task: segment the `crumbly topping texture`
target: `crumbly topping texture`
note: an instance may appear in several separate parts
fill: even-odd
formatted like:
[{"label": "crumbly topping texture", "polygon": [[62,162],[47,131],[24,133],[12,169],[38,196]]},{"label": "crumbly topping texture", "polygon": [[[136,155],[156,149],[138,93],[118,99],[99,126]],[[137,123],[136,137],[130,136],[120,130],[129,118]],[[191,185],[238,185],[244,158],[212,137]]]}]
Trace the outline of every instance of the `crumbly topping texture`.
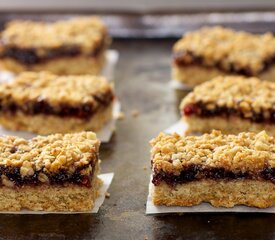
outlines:
[{"label": "crumbly topping texture", "polygon": [[275,110],[275,83],[266,81],[262,81],[256,78],[249,78],[233,76],[227,76],[223,77],[221,76],[215,78],[200,85],[194,88],[193,92],[190,93],[183,99],[180,107],[181,109],[188,105],[200,102],[208,109],[213,109],[217,107],[223,107],[237,109],[242,112],[243,112],[245,117],[251,117],[252,113],[257,113],[264,112],[265,118],[269,118],[268,114]]},{"label": "crumbly topping texture", "polygon": [[4,47],[9,46],[14,46],[20,48],[41,48],[41,52],[44,49],[58,48],[62,46],[79,46],[84,51],[89,51],[99,45],[105,37],[107,33],[106,27],[100,19],[96,17],[80,17],[76,18],[54,22],[42,22],[21,20],[17,20],[9,22],[1,34],[1,41]]},{"label": "crumbly topping texture", "polygon": [[35,102],[44,100],[53,106],[65,105],[78,106],[81,104],[90,104],[96,108],[100,103],[94,96],[104,96],[106,93],[113,92],[112,87],[105,78],[97,76],[86,75],[74,76],[59,76],[46,72],[24,72],[11,82],[0,85],[0,97],[3,106],[7,100],[7,103],[12,102],[23,106],[31,102]]},{"label": "crumbly topping texture", "polygon": [[22,138],[11,136],[0,137],[0,166],[7,167],[19,167],[21,176],[30,176],[34,175],[36,171],[41,171],[45,173],[55,173],[61,170],[65,170],[73,174],[75,170],[93,163],[97,161],[97,157],[100,143],[97,139],[95,133],[91,132],[81,132],[83,133],[69,134],[57,134],[46,136],[38,136],[28,141]]},{"label": "crumbly topping texture", "polygon": [[263,131],[257,134],[253,133],[241,133],[238,135],[224,135],[219,131],[214,130],[209,134],[205,134],[201,136],[192,136],[182,137],[175,133],[172,135],[167,135],[163,133],[151,141],[151,157],[153,165],[153,169],[160,170],[177,175],[187,166],[194,164],[199,164],[206,167],[223,168],[230,171],[254,172],[257,173],[262,170],[267,166],[274,168],[275,166],[275,139]]},{"label": "crumbly topping texture", "polygon": [[[217,26],[219,27],[205,27],[196,31],[185,34],[174,46],[173,51],[175,53],[186,52],[192,53],[193,56],[202,58],[203,65],[212,66],[220,65],[224,69],[230,71],[233,64],[235,70],[242,69],[249,69],[253,76],[264,70],[266,63],[275,56],[275,38],[270,32],[263,35],[258,35],[240,31],[240,32]],[[188,53],[184,58],[184,62],[188,63],[192,63],[193,60]]]}]

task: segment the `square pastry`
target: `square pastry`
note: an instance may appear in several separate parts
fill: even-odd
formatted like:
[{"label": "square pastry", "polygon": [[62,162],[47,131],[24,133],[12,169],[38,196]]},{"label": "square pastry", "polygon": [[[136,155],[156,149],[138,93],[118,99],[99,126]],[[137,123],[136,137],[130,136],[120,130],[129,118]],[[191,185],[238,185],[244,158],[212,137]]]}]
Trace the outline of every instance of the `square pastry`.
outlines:
[{"label": "square pastry", "polygon": [[179,81],[192,87],[220,75],[243,75],[247,77],[256,76],[265,80],[275,81],[275,38],[270,32],[262,35],[258,35],[245,32],[237,32],[233,30],[221,27],[206,27],[196,31],[187,33],[174,45],[173,52],[173,64],[172,75],[173,79]]},{"label": "square pastry", "polygon": [[34,138],[28,141],[24,139],[10,136],[0,137],[0,170],[1,176],[0,193],[0,211],[18,211],[22,210],[43,211],[49,211],[53,212],[58,211],[87,211],[92,209],[101,185],[101,181],[97,176],[99,172],[99,165],[98,152],[100,143],[93,132],[83,132],[75,134],[55,134],[44,137],[40,136]]},{"label": "square pastry", "polygon": [[85,130],[99,131],[106,123],[112,119],[113,102],[114,98],[113,88],[105,78],[97,76],[85,75],[58,76],[47,72],[26,72],[21,74],[11,82],[0,85],[0,124],[6,128],[12,130],[22,130],[42,134],[77,132]]},{"label": "square pastry", "polygon": [[264,130],[268,132],[268,134],[275,136],[275,83],[267,81],[262,81],[256,78],[249,78],[234,76],[223,77],[217,77],[198,86],[182,100],[180,107],[183,116],[183,120],[188,123],[188,133],[201,133],[210,132],[214,129],[220,130],[225,133],[236,133],[249,131],[252,132],[258,132]]},{"label": "square pastry", "polygon": [[261,208],[266,208],[275,205],[275,139],[269,136],[263,131],[259,133],[241,133],[238,135],[224,135],[218,131],[214,131],[210,134],[205,134],[201,136],[192,136],[182,137],[177,134],[170,135],[166,135],[162,133],[156,138],[151,141],[151,159],[153,175],[152,179],[153,187],[151,192],[152,196],[152,200],[155,205],[180,206],[191,206],[200,204],[202,202],[207,202],[211,204],[215,207],[233,207],[236,205],[243,205]]},{"label": "square pastry", "polygon": [[61,75],[66,75],[71,74],[75,75],[82,74],[89,74],[96,75],[100,73],[105,61],[105,51],[110,41],[106,28],[102,21],[95,17],[80,17],[72,19],[53,22],[42,22],[21,20],[12,21],[7,23],[0,36],[0,69],[17,73],[25,71],[49,71]]}]

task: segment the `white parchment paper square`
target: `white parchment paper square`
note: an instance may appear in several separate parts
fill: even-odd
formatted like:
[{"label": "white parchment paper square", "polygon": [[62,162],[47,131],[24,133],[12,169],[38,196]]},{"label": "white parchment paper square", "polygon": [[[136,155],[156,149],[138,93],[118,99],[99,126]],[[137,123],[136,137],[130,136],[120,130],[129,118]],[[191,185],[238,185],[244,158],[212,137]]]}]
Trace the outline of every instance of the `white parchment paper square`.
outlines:
[{"label": "white parchment paper square", "polygon": [[103,181],[103,185],[101,186],[99,194],[100,194],[98,198],[96,199],[94,208],[92,209],[91,213],[97,213],[100,207],[103,203],[105,199],[105,194],[110,186],[111,182],[112,182],[114,175],[114,173],[106,173],[104,174],[100,174],[98,177]]},{"label": "white parchment paper square", "polygon": [[97,176],[103,181],[103,185],[101,187],[99,191],[99,195],[95,202],[95,206],[94,207],[91,211],[77,212],[52,212],[38,211],[22,210],[18,212],[12,212],[4,211],[0,212],[0,214],[36,214],[34,215],[41,214],[71,214],[90,213],[97,213],[100,207],[103,203],[105,199],[105,194],[107,191],[113,179],[114,175],[114,173],[104,173],[106,174],[101,174]]},{"label": "white parchment paper square", "polygon": [[194,88],[192,87],[187,85],[176,80],[170,80],[169,84],[172,89],[181,90],[188,91],[190,91]]},{"label": "white parchment paper square", "polygon": [[118,51],[113,49],[110,49],[106,51],[106,63],[103,69],[103,73],[102,71],[103,76],[105,76],[107,80],[112,81],[114,80],[114,76],[116,67],[119,57],[119,53]]},{"label": "white parchment paper square", "polygon": [[179,121],[172,125],[166,129],[165,128],[164,133],[169,134],[177,133],[182,136],[184,135],[188,127],[187,123],[182,120],[179,120]]}]

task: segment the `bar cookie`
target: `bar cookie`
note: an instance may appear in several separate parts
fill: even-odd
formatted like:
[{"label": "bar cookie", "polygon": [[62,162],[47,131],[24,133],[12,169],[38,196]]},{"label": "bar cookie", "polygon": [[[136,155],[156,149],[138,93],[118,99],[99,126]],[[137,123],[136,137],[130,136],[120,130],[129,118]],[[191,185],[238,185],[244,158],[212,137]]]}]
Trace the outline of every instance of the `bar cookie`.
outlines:
[{"label": "bar cookie", "polygon": [[0,174],[1,178],[0,191],[0,211],[19,211],[24,209],[36,211],[87,211],[92,209],[100,187],[102,182],[97,178],[99,171],[98,151],[100,143],[93,132],[81,132],[83,133],[61,135],[61,134],[50,135],[46,137],[38,136],[28,141],[24,139],[12,136],[0,137]]},{"label": "bar cookie", "polygon": [[68,75],[89,74],[96,75],[100,73],[105,61],[105,51],[109,44],[110,40],[105,26],[101,20],[95,17],[80,17],[72,19],[53,22],[42,22],[17,20],[9,22],[5,27],[0,36],[0,69],[17,73],[25,71],[49,71],[61,75]]},{"label": "bar cookie", "polygon": [[275,139],[269,136],[263,131],[257,134],[253,133],[241,133],[238,135],[224,135],[218,131],[214,131],[210,134],[205,134],[201,136],[192,136],[182,137],[176,134],[170,135],[166,135],[162,133],[156,138],[151,141],[151,157],[153,176],[152,200],[155,205],[162,205],[191,206],[200,204],[202,202],[208,202],[215,207],[233,207],[236,205],[243,205],[261,208],[266,208],[275,205]]},{"label": "bar cookie", "polygon": [[267,81],[262,81],[256,78],[250,78],[234,76],[229,76],[225,77],[217,77],[198,86],[182,100],[180,107],[183,116],[183,120],[188,123],[188,131],[192,133],[200,133],[211,132],[213,128],[220,130],[224,133],[231,133],[235,134],[248,131],[255,132],[266,130],[270,135],[275,136],[275,83]]},{"label": "bar cookie", "polygon": [[16,79],[11,82],[0,85],[0,124],[8,129],[15,130],[22,130],[42,134],[77,132],[85,130],[99,131],[106,123],[112,119],[112,114],[114,94],[111,86],[105,78],[97,76],[86,75],[70,76],[59,76],[46,72],[26,72],[19,75]]},{"label": "bar cookie", "polygon": [[196,31],[187,33],[173,46],[173,64],[172,75],[173,79],[186,84],[192,87],[220,75],[242,75],[248,77],[255,76],[265,80],[275,81],[275,39],[273,35],[269,33],[258,35],[245,32],[237,32],[233,30],[221,27],[206,27]]}]

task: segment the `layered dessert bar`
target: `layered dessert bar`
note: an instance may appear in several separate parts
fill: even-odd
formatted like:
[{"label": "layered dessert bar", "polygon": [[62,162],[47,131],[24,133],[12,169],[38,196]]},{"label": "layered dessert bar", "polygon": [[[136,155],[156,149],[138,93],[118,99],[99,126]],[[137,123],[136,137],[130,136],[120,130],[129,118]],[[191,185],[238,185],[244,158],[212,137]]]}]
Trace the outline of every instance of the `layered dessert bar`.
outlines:
[{"label": "layered dessert bar", "polygon": [[85,75],[58,76],[47,72],[26,72],[19,75],[16,79],[11,82],[0,85],[0,124],[6,128],[12,130],[22,130],[42,134],[77,132],[85,130],[99,131],[106,123],[112,119],[112,114],[114,94],[112,87],[105,78],[97,76]]},{"label": "layered dessert bar", "polygon": [[96,75],[100,73],[105,61],[105,51],[110,42],[106,28],[102,21],[95,17],[80,17],[67,20],[63,20],[55,22],[51,22],[23,21],[17,20],[7,23],[4,29],[0,35],[0,69],[17,73],[25,71],[49,71],[61,75],[68,75],[89,74]]},{"label": "layered dessert bar", "polygon": [[0,163],[0,211],[19,211],[24,209],[36,211],[87,211],[92,209],[101,185],[101,181],[97,177],[99,170],[98,152],[100,143],[93,132],[84,132],[80,133],[63,135],[59,134],[50,135],[45,137],[39,136],[28,141],[21,138],[10,136],[0,137],[0,154],[1,158]]},{"label": "layered dessert bar", "polygon": [[213,131],[212,133],[199,136],[192,136],[182,137],[177,134],[170,135],[166,135],[162,133],[156,138],[151,141],[152,148],[151,153],[151,158],[153,174],[152,181],[152,200],[155,205],[180,206],[191,206],[200,204],[202,202],[207,202],[211,204],[215,207],[233,207],[236,205],[243,205],[261,208],[266,208],[275,205],[275,139],[267,135],[265,131],[258,133],[241,133],[238,135],[224,135],[218,131]]},{"label": "layered dessert bar", "polygon": [[233,30],[221,27],[206,27],[196,31],[187,33],[173,46],[173,65],[172,74],[173,79],[179,81],[192,87],[220,75],[242,75],[248,77],[255,76],[266,80],[275,81],[275,39],[273,35],[269,33],[258,35],[245,32],[237,32]]},{"label": "layered dessert bar", "polygon": [[233,76],[226,77],[217,77],[198,86],[182,100],[180,107],[183,116],[183,120],[188,123],[188,133],[201,133],[210,132],[214,129],[222,130],[225,133],[232,133],[236,134],[240,132],[244,132],[248,131],[255,132],[266,130],[270,135],[275,136],[275,83],[266,81],[262,81],[256,78],[249,78]]}]

